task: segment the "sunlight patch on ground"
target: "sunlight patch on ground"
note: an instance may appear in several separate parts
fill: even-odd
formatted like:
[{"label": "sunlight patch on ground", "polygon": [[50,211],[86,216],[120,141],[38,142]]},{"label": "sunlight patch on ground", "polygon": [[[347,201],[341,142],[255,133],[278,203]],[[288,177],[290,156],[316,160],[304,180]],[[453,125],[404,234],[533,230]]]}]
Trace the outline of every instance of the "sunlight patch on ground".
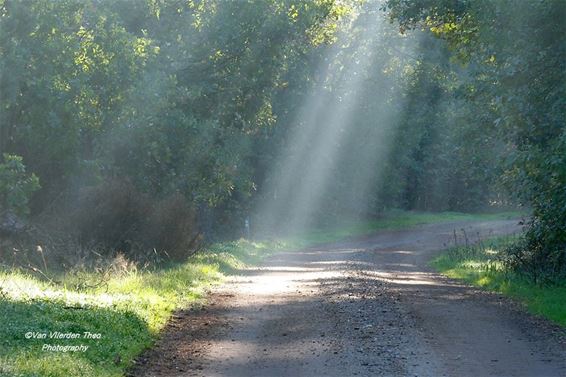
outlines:
[{"label": "sunlight patch on ground", "polygon": [[403,267],[411,269],[414,269],[418,267],[414,264],[406,263],[393,263],[391,264],[384,264],[384,266],[399,267]]},{"label": "sunlight patch on ground", "polygon": [[334,265],[351,264],[352,262],[353,261],[343,260],[335,260],[331,261],[326,261],[310,262],[310,264],[315,265]]},{"label": "sunlight patch on ground", "polygon": [[360,253],[362,252],[366,249],[358,248],[350,248],[346,249],[331,249],[333,250],[323,249],[311,251],[306,251],[300,253],[303,255],[311,255],[328,254],[345,253],[343,254]]},{"label": "sunlight patch on ground", "polygon": [[262,267],[257,269],[257,271],[264,271],[283,272],[310,272],[321,271],[324,269],[320,268],[300,267],[280,266],[278,267]]},{"label": "sunlight patch on ground", "polygon": [[[256,276],[242,276],[232,279],[236,283],[246,283],[239,286],[240,292],[253,295],[270,296],[283,295],[296,292],[303,289],[318,287],[318,281],[334,279],[343,275],[338,271],[332,271],[317,269],[309,269],[299,270],[296,272],[287,272],[290,270],[298,268],[282,266],[271,272],[267,272],[264,274]],[[280,273],[276,270],[285,271]]]},{"label": "sunlight patch on ground", "polygon": [[331,266],[351,266],[359,266],[372,267],[375,265],[372,263],[363,261],[353,260],[338,260],[334,261],[330,261],[312,262],[308,263],[314,265]]},{"label": "sunlight patch on ground", "polygon": [[[397,254],[408,255],[412,255],[417,254],[413,251],[408,251],[400,250],[398,251],[387,251],[388,253]],[[379,250],[373,250],[376,251],[381,251]]]},{"label": "sunlight patch on ground", "polygon": [[367,271],[363,274],[374,277],[379,280],[385,281],[390,283],[402,285],[427,285],[440,286],[446,284],[440,284],[430,273],[418,272],[394,271]]}]

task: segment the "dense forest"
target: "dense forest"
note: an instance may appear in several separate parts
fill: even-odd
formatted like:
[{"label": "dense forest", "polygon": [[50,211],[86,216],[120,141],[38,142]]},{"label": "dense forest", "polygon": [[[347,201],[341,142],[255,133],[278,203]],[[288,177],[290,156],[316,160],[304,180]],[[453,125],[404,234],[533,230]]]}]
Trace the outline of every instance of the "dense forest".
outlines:
[{"label": "dense forest", "polygon": [[25,249],[39,244],[47,257],[66,267],[92,254],[112,256],[119,251],[136,260],[152,260],[163,253],[180,261],[209,240],[240,238],[248,230],[254,237],[332,223],[345,218],[375,218],[390,208],[433,211],[475,211],[522,206],[530,212],[524,237],[508,250],[508,262],[541,282],[559,279],[566,275],[566,89],[565,31],[566,5],[565,1],[458,0],[314,1],[286,0],[235,1],[213,0],[60,0],[0,1],[0,221],[3,243]]}]

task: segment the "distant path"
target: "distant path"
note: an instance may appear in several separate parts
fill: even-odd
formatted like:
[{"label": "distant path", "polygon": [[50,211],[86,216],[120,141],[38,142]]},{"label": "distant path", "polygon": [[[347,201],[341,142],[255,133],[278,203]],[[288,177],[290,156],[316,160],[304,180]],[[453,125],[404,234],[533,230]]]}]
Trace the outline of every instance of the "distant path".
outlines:
[{"label": "distant path", "polygon": [[208,306],[201,310],[180,312],[171,322],[159,344],[140,359],[134,376],[207,376],[256,377],[377,376],[566,376],[566,348],[563,331],[525,313],[507,299],[454,282],[431,271],[427,263],[436,252],[453,241],[453,230],[465,229],[470,239],[519,231],[515,221],[491,221],[425,225],[406,230],[386,231],[361,239],[275,255],[260,268],[248,270],[212,292]]}]

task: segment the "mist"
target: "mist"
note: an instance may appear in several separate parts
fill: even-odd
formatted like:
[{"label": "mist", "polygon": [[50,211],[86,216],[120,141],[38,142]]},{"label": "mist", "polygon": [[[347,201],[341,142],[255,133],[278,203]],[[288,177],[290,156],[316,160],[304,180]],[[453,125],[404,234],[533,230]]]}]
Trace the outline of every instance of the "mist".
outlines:
[{"label": "mist", "polygon": [[[277,152],[275,162],[260,190],[263,194],[254,212],[255,229],[259,231],[284,232],[299,232],[328,223],[329,216],[337,216],[343,220],[353,220],[371,216],[371,205],[377,195],[376,188],[380,187],[383,174],[395,136],[396,126],[404,110],[403,84],[395,81],[395,76],[402,67],[396,58],[400,51],[410,56],[418,45],[418,38],[407,38],[398,34],[396,27],[388,22],[384,12],[371,11],[371,7],[355,15],[345,30],[337,36],[337,42],[327,50],[315,76],[319,78],[313,86],[287,131],[285,142]],[[390,47],[397,42],[396,51]]]}]

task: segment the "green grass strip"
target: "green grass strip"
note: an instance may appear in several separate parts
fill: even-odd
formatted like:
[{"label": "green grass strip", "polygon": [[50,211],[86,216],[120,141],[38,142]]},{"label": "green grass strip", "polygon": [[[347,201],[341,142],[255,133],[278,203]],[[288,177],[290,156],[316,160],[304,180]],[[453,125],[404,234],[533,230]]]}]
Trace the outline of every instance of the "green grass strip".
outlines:
[{"label": "green grass strip", "polygon": [[431,264],[436,270],[449,277],[462,280],[470,284],[511,297],[524,304],[531,313],[542,316],[566,328],[566,283],[552,286],[541,286],[515,273],[506,270],[499,257],[505,247],[516,241],[513,237],[491,239],[482,245],[466,247],[459,247],[450,249],[433,260]]}]

